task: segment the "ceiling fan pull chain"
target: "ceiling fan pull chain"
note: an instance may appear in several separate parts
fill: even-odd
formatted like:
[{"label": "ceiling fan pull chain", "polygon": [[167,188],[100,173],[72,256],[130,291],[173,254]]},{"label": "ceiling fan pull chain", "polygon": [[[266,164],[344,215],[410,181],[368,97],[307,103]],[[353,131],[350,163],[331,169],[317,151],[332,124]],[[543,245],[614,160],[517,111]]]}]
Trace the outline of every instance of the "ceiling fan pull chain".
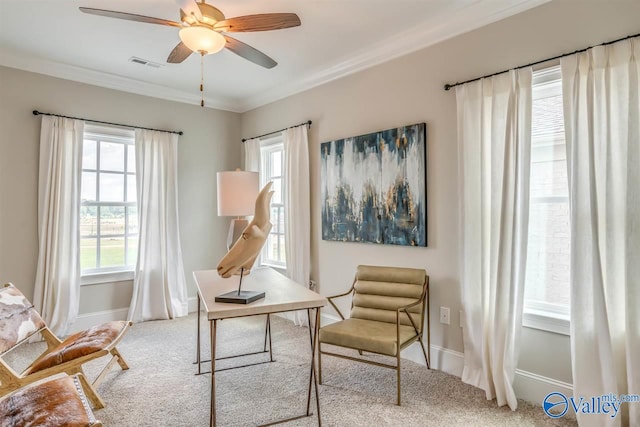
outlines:
[{"label": "ceiling fan pull chain", "polygon": [[204,95],[203,91],[204,83],[204,68],[203,64],[204,56],[204,52],[201,52],[201,81],[200,85],[201,99],[201,107],[204,107]]}]

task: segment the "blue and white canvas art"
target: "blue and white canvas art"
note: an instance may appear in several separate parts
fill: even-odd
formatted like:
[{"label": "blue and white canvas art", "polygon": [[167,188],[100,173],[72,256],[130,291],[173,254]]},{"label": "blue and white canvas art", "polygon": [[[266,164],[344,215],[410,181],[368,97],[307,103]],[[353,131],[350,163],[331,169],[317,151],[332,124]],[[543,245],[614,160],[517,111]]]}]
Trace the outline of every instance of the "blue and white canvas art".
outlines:
[{"label": "blue and white canvas art", "polygon": [[418,246],[427,246],[426,193],[426,123],[421,123],[358,136],[327,142],[321,144],[321,176],[322,232],[323,240]]}]

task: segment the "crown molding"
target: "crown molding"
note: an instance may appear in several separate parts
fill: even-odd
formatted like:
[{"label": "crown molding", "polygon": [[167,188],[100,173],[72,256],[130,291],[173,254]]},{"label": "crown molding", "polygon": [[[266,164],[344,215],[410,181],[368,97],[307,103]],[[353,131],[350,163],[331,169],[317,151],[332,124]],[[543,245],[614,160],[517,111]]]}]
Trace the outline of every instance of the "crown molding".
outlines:
[{"label": "crown molding", "polygon": [[[473,0],[469,4],[459,7],[443,16],[437,16],[433,22],[428,22],[409,29],[372,46],[364,48],[358,52],[319,69],[314,72],[236,102],[229,99],[205,97],[205,107],[242,113],[324,84],[411,53],[551,1],[552,0],[513,0],[507,4],[490,0]],[[103,72],[40,58],[0,46],[0,65],[69,80],[146,96],[200,106],[200,99],[197,95],[164,86]]]},{"label": "crown molding", "polygon": [[[200,96],[164,86],[112,74],[49,60],[29,55],[4,47],[0,47],[0,65],[68,80],[126,92],[151,97],[183,103],[196,105],[200,105]],[[228,100],[205,97],[205,107],[235,112],[240,112],[241,106]]]},{"label": "crown molding", "polygon": [[437,21],[424,23],[400,33],[372,46],[363,49],[358,53],[315,72],[247,98],[239,105],[242,113],[290,96],[389,61],[481,27],[517,14],[552,0],[514,0],[507,5],[503,3],[490,0],[477,0],[469,4],[461,7],[442,16],[437,16]]}]

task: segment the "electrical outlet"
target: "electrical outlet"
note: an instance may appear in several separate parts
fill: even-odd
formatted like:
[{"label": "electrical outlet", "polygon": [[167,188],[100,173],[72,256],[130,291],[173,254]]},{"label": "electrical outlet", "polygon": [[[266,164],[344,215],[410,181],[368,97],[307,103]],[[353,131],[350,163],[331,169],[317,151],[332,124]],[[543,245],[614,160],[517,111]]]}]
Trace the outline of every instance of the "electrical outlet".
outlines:
[{"label": "electrical outlet", "polygon": [[450,323],[450,311],[449,307],[445,307],[441,306],[440,309],[440,323],[449,325]]}]

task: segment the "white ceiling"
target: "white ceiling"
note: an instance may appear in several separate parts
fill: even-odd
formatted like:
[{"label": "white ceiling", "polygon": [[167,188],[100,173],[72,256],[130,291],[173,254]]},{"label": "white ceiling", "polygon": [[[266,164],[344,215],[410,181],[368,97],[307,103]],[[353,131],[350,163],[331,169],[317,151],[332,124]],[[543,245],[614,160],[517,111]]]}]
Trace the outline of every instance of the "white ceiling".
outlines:
[{"label": "white ceiling", "polygon": [[[295,12],[302,21],[301,27],[265,32],[230,34],[273,57],[280,64],[271,70],[260,67],[226,50],[204,58],[206,105],[210,107],[242,112],[413,51],[528,9],[549,0],[222,0],[207,0],[229,17],[268,12]],[[167,64],[165,59],[179,40],[177,28],[82,14],[77,7],[82,6],[120,11],[179,21],[179,0],[0,0],[0,65],[8,66],[131,92],[199,104],[200,58],[194,54],[181,64]],[[164,65],[158,69],[128,62],[132,55]]]}]

